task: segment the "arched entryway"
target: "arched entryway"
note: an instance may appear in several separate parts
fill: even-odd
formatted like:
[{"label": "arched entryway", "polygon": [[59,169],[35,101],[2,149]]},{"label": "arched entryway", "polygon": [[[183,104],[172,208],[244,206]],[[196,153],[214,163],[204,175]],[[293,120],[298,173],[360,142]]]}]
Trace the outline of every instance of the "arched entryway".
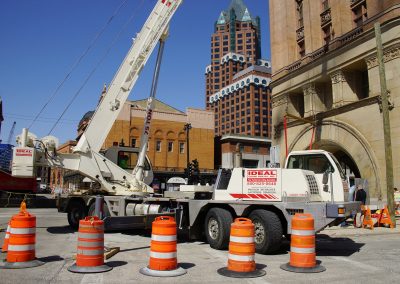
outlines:
[{"label": "arched entryway", "polygon": [[[382,199],[382,194],[380,180],[380,172],[377,164],[377,160],[373,151],[367,140],[363,136],[356,128],[349,124],[338,120],[323,120],[317,127],[315,136],[315,140],[312,147],[315,149],[322,149],[333,153],[337,159],[343,163],[343,165],[353,172],[355,177],[360,177],[367,180],[369,189],[370,197],[374,199]],[[298,150],[309,149],[310,142],[312,135],[312,126],[309,125],[300,127],[291,130],[297,132],[290,140],[289,151]]]}]

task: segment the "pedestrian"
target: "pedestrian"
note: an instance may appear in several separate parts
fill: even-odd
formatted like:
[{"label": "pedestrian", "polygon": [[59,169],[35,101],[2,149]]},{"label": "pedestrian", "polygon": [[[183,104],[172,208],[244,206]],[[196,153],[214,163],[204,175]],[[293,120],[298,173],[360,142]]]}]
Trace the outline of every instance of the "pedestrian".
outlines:
[{"label": "pedestrian", "polygon": [[362,205],[365,205],[366,203],[366,199],[367,195],[365,190],[363,189],[362,185],[358,185],[357,190],[355,196],[355,201],[360,201]]},{"label": "pedestrian", "polygon": [[[362,185],[360,183],[357,187],[357,189],[354,195],[354,201],[357,201],[361,202],[361,205],[365,205],[366,204],[366,200],[367,194]],[[360,226],[361,228],[361,217],[363,213],[364,212],[357,212],[354,219],[354,226],[359,228]]]}]

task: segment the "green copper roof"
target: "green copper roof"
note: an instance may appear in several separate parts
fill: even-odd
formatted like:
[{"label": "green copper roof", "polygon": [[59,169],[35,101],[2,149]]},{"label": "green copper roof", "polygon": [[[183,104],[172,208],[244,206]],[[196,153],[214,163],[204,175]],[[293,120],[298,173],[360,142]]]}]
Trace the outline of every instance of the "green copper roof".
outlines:
[{"label": "green copper roof", "polygon": [[245,5],[243,1],[244,0],[232,0],[227,10],[221,12],[219,17],[217,21],[217,24],[224,24],[230,21],[230,15],[231,11],[233,11],[235,16],[235,20],[243,22],[248,22],[252,21],[254,25],[257,25],[257,22],[252,18],[250,13],[248,9]]},{"label": "green copper roof", "polygon": [[242,0],[232,0],[232,1],[228,9],[228,12],[232,10],[232,8],[235,12],[238,21],[242,20],[245,12],[246,9],[247,11],[247,7],[244,4]]},{"label": "green copper roof", "polygon": [[221,12],[221,13],[218,19],[217,24],[225,24],[226,22],[225,18],[226,16],[224,12]]}]

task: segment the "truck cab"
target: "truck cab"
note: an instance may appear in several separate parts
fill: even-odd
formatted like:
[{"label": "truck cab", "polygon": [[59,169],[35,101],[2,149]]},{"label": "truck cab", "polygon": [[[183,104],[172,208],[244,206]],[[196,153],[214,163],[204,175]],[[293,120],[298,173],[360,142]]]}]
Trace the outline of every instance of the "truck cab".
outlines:
[{"label": "truck cab", "polygon": [[[288,156],[286,160],[285,167],[287,169],[300,169],[314,172],[316,181],[321,188],[320,194],[323,201],[333,201],[342,202],[348,200],[349,188],[344,171],[335,157],[329,152],[322,150],[307,150],[303,151],[292,151]],[[325,185],[323,183],[324,174],[331,174],[332,178],[329,184]],[[333,187],[333,195],[331,191]]]}]

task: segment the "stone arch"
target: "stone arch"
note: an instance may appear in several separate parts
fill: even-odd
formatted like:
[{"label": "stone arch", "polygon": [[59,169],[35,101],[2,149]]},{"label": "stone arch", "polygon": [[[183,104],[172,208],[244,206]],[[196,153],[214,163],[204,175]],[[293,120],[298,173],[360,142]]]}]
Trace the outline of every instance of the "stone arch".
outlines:
[{"label": "stone arch", "polygon": [[163,131],[158,129],[158,131],[157,129],[154,133],[154,137],[160,139],[164,138],[163,137]]},{"label": "stone arch", "polygon": [[[335,145],[341,149],[345,149],[348,154],[355,162],[363,178],[367,178],[369,187],[370,196],[380,199],[382,198],[381,182],[380,177],[380,172],[376,158],[367,140],[359,131],[352,126],[344,122],[335,120],[324,120],[317,126],[316,137],[315,141],[313,145],[321,149],[328,148]],[[306,125],[295,137],[289,147],[289,151],[304,149],[308,149],[312,134],[313,125]]]},{"label": "stone arch", "polygon": [[138,128],[136,127],[132,127],[130,130],[130,136],[136,137],[140,137],[140,133]]},{"label": "stone arch", "polygon": [[167,139],[172,140],[174,140],[176,137],[175,133],[172,131],[168,131],[167,135]]},{"label": "stone arch", "polygon": [[181,140],[186,140],[186,136],[185,132],[180,132],[178,135],[178,139]]}]

